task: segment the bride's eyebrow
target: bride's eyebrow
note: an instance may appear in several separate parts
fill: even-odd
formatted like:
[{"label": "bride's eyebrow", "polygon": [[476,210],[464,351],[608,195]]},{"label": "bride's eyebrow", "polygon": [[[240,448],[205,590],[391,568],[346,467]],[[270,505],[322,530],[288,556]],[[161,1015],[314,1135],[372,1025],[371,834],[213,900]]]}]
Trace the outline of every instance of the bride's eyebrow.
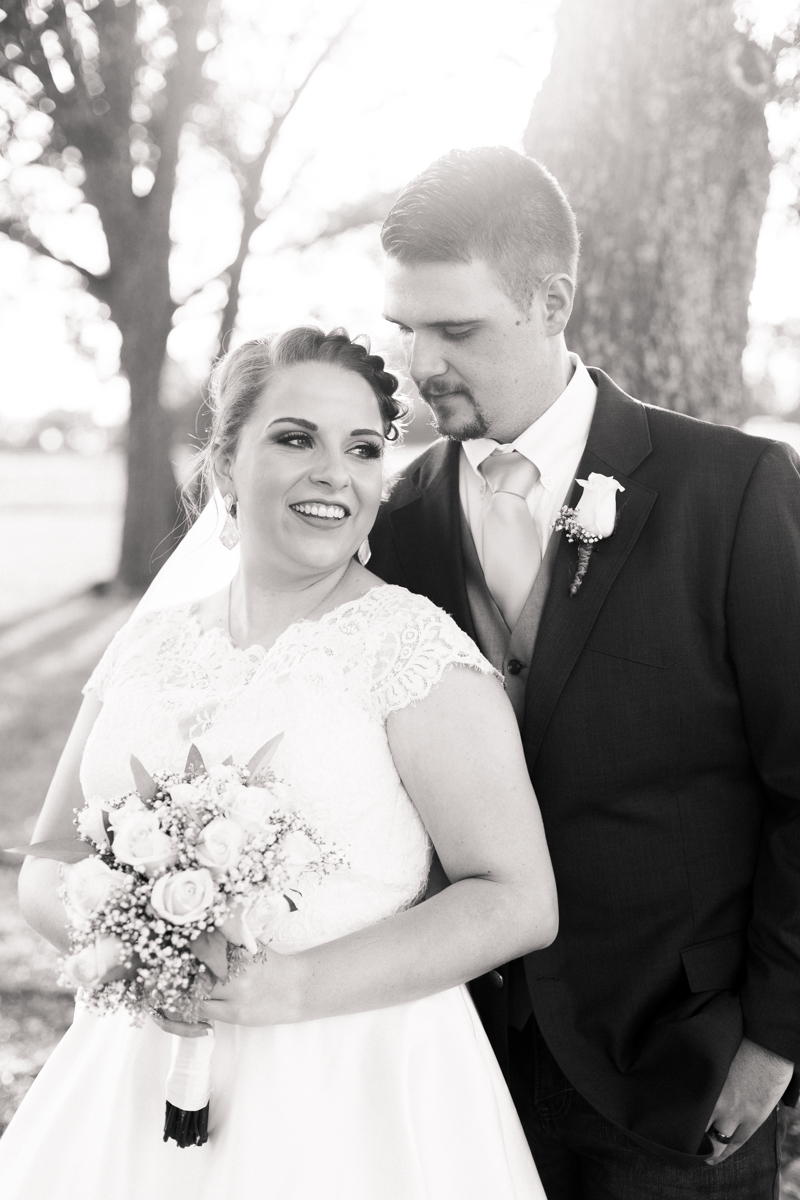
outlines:
[{"label": "bride's eyebrow", "polygon": [[350,436],[354,437],[361,436],[374,436],[379,438],[384,441],[386,436],[382,433],[376,430],[368,428],[356,429],[352,430]]},{"label": "bride's eyebrow", "polygon": [[287,423],[297,425],[314,432],[318,431],[318,425],[305,419],[292,417],[283,417],[274,419],[267,428],[271,428],[274,424]]}]

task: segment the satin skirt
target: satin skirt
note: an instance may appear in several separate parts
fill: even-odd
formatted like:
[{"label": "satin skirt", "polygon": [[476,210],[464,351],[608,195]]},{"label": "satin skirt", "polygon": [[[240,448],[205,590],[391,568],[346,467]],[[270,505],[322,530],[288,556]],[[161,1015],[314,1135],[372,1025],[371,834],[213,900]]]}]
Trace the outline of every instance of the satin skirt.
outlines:
[{"label": "satin skirt", "polygon": [[6,1200],[306,1200],[542,1200],[544,1194],[510,1095],[467,990],[461,986],[415,1002],[371,1012],[290,1025],[253,1028],[217,1023],[208,1144],[184,1149],[162,1141],[165,1084],[172,1039],[149,1021],[139,1030],[123,1015],[99,1018],[79,1008],[73,1024],[34,1083],[0,1143],[0,1195]]}]

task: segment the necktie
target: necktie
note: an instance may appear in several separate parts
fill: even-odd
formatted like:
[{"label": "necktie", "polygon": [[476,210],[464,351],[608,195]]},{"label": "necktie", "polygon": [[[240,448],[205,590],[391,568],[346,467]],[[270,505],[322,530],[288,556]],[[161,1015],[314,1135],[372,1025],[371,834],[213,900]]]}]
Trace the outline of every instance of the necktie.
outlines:
[{"label": "necktie", "polygon": [[509,628],[513,630],[529,594],[542,560],[541,549],[537,532],[525,499],[540,477],[537,467],[517,450],[505,453],[495,451],[482,464],[480,469],[493,492],[482,522],[482,562],[487,585]]}]

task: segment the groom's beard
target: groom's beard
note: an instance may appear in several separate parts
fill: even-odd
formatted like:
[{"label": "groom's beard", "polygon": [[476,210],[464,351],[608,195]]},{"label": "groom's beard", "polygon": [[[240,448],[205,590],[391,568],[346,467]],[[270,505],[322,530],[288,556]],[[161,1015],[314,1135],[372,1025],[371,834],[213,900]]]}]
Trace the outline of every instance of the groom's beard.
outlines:
[{"label": "groom's beard", "polygon": [[432,412],[434,427],[437,433],[444,437],[458,442],[480,438],[486,436],[489,424],[469,388],[462,384],[449,384],[445,381],[430,380],[418,386],[420,393]]}]

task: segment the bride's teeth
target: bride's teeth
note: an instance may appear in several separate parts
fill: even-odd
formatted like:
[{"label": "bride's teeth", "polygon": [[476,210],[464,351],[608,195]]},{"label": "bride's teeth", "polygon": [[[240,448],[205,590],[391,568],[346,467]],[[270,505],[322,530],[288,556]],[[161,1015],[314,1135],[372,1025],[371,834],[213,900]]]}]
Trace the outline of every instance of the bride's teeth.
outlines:
[{"label": "bride's teeth", "polygon": [[342,507],[335,505],[325,505],[301,503],[292,506],[296,511],[305,515],[311,515],[319,518],[334,519],[343,519],[346,515],[345,511]]}]

